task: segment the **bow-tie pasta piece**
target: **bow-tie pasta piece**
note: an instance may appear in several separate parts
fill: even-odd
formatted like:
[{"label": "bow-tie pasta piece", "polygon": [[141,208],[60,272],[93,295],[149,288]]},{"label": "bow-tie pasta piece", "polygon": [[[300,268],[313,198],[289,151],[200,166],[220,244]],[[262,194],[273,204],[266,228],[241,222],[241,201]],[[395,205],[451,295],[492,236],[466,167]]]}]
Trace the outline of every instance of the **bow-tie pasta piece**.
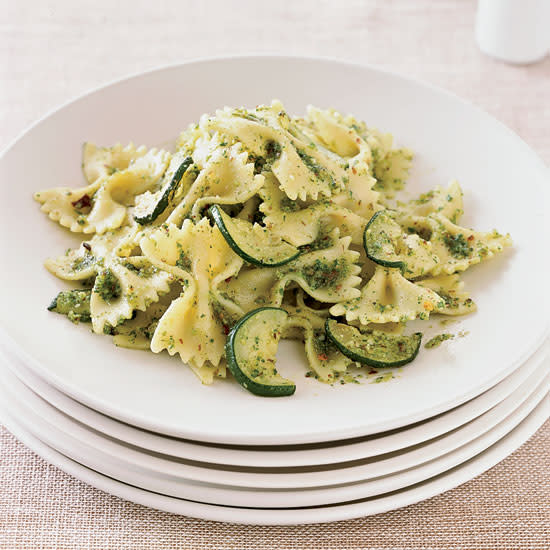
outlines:
[{"label": "bow-tie pasta piece", "polygon": [[84,144],[82,154],[82,168],[85,177],[90,184],[99,179],[104,179],[116,172],[127,169],[131,162],[146,154],[147,149],[144,145],[137,148],[131,143],[124,147],[120,144],[110,147],[99,147],[92,143],[88,142]]},{"label": "bow-tie pasta piece", "polygon": [[277,282],[277,270],[270,268],[266,268],[244,267],[236,276],[228,278],[220,283],[218,287],[221,294],[228,296],[231,301],[238,305],[241,310],[241,316],[257,307],[270,305],[277,306],[280,304],[278,294],[272,302],[271,299],[271,292]]},{"label": "bow-tie pasta piece", "polygon": [[168,294],[161,297],[158,302],[153,303],[144,311],[136,311],[131,318],[116,326],[111,328],[111,333],[113,336],[113,343],[117,346],[132,349],[150,350],[150,343],[156,328],[160,319],[170,304],[180,293],[180,289],[176,289],[178,294],[171,290]]},{"label": "bow-tie pasta piece", "polygon": [[153,149],[132,161],[126,169],[118,171],[98,180],[84,188],[76,189],[61,187],[38,192],[33,197],[42,204],[41,210],[46,213],[54,221],[74,232],[95,233],[100,234],[120,227],[125,221],[127,213],[127,206],[133,204],[134,197],[153,187],[165,171],[170,155],[165,151],[158,151]]},{"label": "bow-tie pasta piece", "polygon": [[46,213],[51,220],[57,222],[62,226],[68,228],[71,232],[82,233],[87,223],[87,217],[94,203],[96,194],[102,182],[98,181],[80,189],[61,187],[40,191],[34,194],[34,198],[42,205],[41,210]]},{"label": "bow-tie pasta piece", "polygon": [[409,149],[392,149],[386,153],[382,159],[373,152],[373,165],[372,172],[377,182],[374,189],[380,192],[387,200],[395,197],[396,192],[404,188],[410,170],[413,154]]},{"label": "bow-tie pasta piece", "polygon": [[495,230],[488,232],[479,232],[456,225],[444,216],[440,214],[431,214],[426,217],[411,217],[407,228],[417,233],[425,240],[429,240],[432,245],[433,253],[439,257],[439,263],[431,269],[430,275],[449,274],[464,271],[469,267],[493,256],[512,244],[510,235],[502,235]]},{"label": "bow-tie pasta piece", "polygon": [[390,133],[385,134],[374,128],[370,128],[362,121],[357,120],[353,116],[349,115],[342,118],[342,123],[356,131],[359,136],[369,145],[373,157],[368,162],[372,175],[376,178],[377,182],[373,189],[380,192],[383,199],[391,199],[395,197],[397,191],[403,189],[410,170],[413,154],[411,150],[404,148],[393,148],[393,137]]},{"label": "bow-tie pasta piece", "polygon": [[329,149],[341,157],[349,159],[351,166],[355,166],[359,163],[370,163],[372,158],[371,150],[369,145],[362,136],[359,135],[355,128],[345,124],[344,119],[341,114],[334,110],[323,110],[310,105],[307,108],[307,115],[306,120],[309,122],[310,126],[324,144]]},{"label": "bow-tie pasta piece", "polygon": [[457,181],[452,181],[446,190],[438,185],[434,190],[421,194],[418,198],[405,203],[398,203],[399,207],[399,220],[403,225],[407,225],[407,219],[411,216],[427,216],[433,213],[438,213],[456,224],[460,219],[463,213],[463,193],[461,188]]},{"label": "bow-tie pasta piece", "polygon": [[339,237],[339,229],[334,229],[325,239],[321,239],[319,248],[303,254],[291,262],[277,269],[278,282],[272,291],[272,296],[280,295],[281,301],[286,286],[291,282],[295,282],[310,296],[322,302],[333,303],[351,299],[358,297],[360,293],[356,286],[362,281],[358,275],[360,268],[356,263],[359,257],[359,253],[349,249],[351,237]]},{"label": "bow-tie pasta piece", "polygon": [[319,328],[315,328],[314,324],[307,318],[302,316],[290,316],[288,323],[287,331],[292,328],[301,330],[303,333],[303,338],[306,355],[310,369],[306,376],[312,376],[323,382],[330,383],[344,374],[353,361],[340,352],[326,337],[323,322],[323,327]]},{"label": "bow-tie pasta piece", "polygon": [[152,264],[144,257],[131,257],[124,260],[113,261],[99,271],[95,279],[90,302],[92,325],[94,332],[99,333],[106,331],[110,333],[110,327],[115,327],[126,319],[130,319],[135,311],[145,311],[151,303],[158,301],[161,296],[169,292],[171,284],[175,279],[173,275],[161,270]]},{"label": "bow-tie pasta piece", "polygon": [[347,322],[358,320],[363,324],[372,323],[404,322],[418,318],[427,319],[431,312],[435,312],[444,307],[444,300],[430,289],[421,287],[409,281],[403,277],[398,269],[377,266],[373,276],[362,289],[360,297],[336,304],[329,309],[333,316],[345,315]]},{"label": "bow-tie pasta piece", "polygon": [[[151,343],[151,349],[156,353],[166,349],[170,355],[179,354],[183,362],[188,363],[199,375],[203,381],[219,366],[223,354],[226,334],[223,323],[218,317],[218,287],[221,282],[236,275],[242,266],[242,260],[229,247],[217,227],[211,227],[205,218],[195,225],[189,220],[185,220],[181,229],[174,225],[164,225],[141,240],[141,248],[152,263],[162,268],[167,265],[178,268],[183,275],[187,274],[187,283],[181,296],[174,300],[159,322]],[[201,370],[206,364],[207,370]]]},{"label": "bow-tie pasta piece", "polygon": [[441,275],[417,281],[417,284],[423,287],[428,288],[436,292],[442,299],[444,303],[443,307],[437,310],[438,313],[449,315],[463,315],[476,311],[477,307],[474,301],[470,298],[470,294],[464,290],[464,282],[460,280],[459,275]]},{"label": "bow-tie pasta piece", "polygon": [[364,218],[368,221],[374,213],[382,208],[378,203],[380,193],[372,189],[376,181],[370,174],[367,164],[362,162],[357,164],[350,170],[350,174],[343,191],[333,196],[332,201],[336,204],[344,207],[358,215]]},{"label": "bow-tie pasta piece", "polygon": [[114,259],[120,256],[127,256],[134,249],[137,232],[137,226],[128,225],[100,235],[95,235],[88,241],[84,241],[78,248],[66,250],[65,255],[54,258],[47,259],[44,265],[54,275],[65,280],[84,280],[94,276],[100,270]]}]

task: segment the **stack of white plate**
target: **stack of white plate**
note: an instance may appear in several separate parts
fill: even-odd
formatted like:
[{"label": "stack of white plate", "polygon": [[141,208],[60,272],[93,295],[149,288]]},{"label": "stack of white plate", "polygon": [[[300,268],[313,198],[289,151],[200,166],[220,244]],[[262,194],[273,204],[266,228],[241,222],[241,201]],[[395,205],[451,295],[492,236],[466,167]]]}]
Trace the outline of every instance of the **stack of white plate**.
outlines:
[{"label": "stack of white plate", "polygon": [[[544,217],[548,171],[522,141],[487,115],[449,95],[395,75],[333,61],[274,58],[247,58],[204,61],[161,70],[111,85],[73,102],[37,124],[10,147],[0,161],[1,271],[0,372],[0,418],[15,435],[44,458],[74,476],[108,492],[151,507],[200,518],[243,523],[290,524],[339,520],[383,512],[425,499],[463,483],[497,463],[526,441],[550,415],[548,354],[547,253],[548,226]],[[104,144],[128,140],[157,144],[197,117],[221,105],[254,105],[274,97],[282,98],[293,112],[302,112],[307,102],[351,112],[392,133],[419,153],[410,185],[414,193],[456,176],[467,190],[466,223],[485,230],[497,226],[511,232],[515,245],[513,251],[470,270],[466,278],[480,310],[444,330],[467,334],[422,353],[387,382],[327,386],[305,376],[303,352],[296,342],[283,342],[278,359],[285,374],[298,382],[294,397],[274,399],[254,397],[228,378],[205,388],[176,358],[114,348],[109,341],[46,311],[44,305],[63,287],[40,266],[44,257],[76,242],[39,213],[31,198],[33,190],[78,182],[79,143],[87,139]],[[439,319],[427,324],[426,338],[443,331]]]}]

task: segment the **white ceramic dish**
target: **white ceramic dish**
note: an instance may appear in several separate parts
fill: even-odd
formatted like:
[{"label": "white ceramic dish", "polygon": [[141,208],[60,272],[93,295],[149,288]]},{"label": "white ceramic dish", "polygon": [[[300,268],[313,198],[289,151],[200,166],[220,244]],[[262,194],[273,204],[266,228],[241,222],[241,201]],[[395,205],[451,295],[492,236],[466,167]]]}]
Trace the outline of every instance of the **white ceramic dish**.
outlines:
[{"label": "white ceramic dish", "polygon": [[[407,487],[439,474],[461,463],[482,451],[509,432],[530,413],[548,392],[550,380],[546,379],[518,410],[513,412],[501,425],[460,449],[421,466],[391,475],[353,484],[300,490],[291,489],[272,491],[267,490],[220,486],[207,483],[198,483],[175,479],[170,476],[150,474],[119,461],[114,461],[100,452],[83,448],[78,441],[71,443],[64,437],[61,444],[50,438],[50,433],[39,430],[42,439],[51,446],[69,457],[90,468],[120,481],[154,492],[166,495],[210,504],[259,508],[282,508],[327,505],[370,497]],[[24,410],[16,409],[18,419],[25,426],[35,428],[34,419],[27,417]]]},{"label": "white ceramic dish", "polygon": [[[0,319],[0,326],[14,351],[26,364],[66,394],[110,416],[149,430],[195,440],[246,445],[310,443],[362,436],[400,427],[448,410],[488,390],[529,358],[548,333],[547,304],[541,304],[547,269],[532,269],[533,258],[540,258],[539,236],[545,234],[547,168],[515,134],[480,110],[444,92],[405,78],[366,67],[327,60],[255,57],[199,61],[147,73],[105,87],[68,104],[34,126],[4,153],[0,161],[0,214],[4,230],[0,232],[0,255],[7,265],[18,267],[0,273],[0,301],[10,315]],[[486,231],[496,226],[513,234],[515,248],[470,271],[464,276],[480,310],[460,323],[469,336],[421,355],[390,383],[330,387],[304,377],[304,354],[296,343],[284,343],[277,360],[281,371],[298,381],[296,396],[286,399],[261,399],[246,393],[232,380],[220,381],[210,387],[202,387],[191,372],[174,358],[115,348],[109,341],[46,311],[44,306],[64,286],[41,267],[45,255],[57,255],[76,240],[43,216],[30,196],[38,188],[80,184],[80,146],[85,139],[102,144],[131,141],[154,145],[176,136],[183,126],[222,105],[253,105],[280,97],[291,113],[302,113],[307,103],[349,111],[396,136],[398,141],[418,152],[409,190],[417,192],[457,177],[467,192],[464,223]],[[529,198],[529,208],[517,208],[518,182],[523,196]],[[20,284],[24,272],[25,293],[13,292]],[[530,323],[509,321],[523,319],[529,310]],[[232,86],[218,85],[231,80]]]},{"label": "white ceramic dish", "polygon": [[[522,404],[508,414],[493,428],[461,447],[433,460],[390,475],[338,486],[301,488],[288,485],[286,489],[272,490],[231,486],[232,473],[212,470],[208,482],[189,481],[172,474],[169,467],[162,471],[150,471],[132,462],[127,462],[124,456],[117,457],[74,436],[74,431],[63,424],[57,425],[58,419],[50,418],[51,408],[31,407],[38,404],[31,401],[28,408],[22,400],[16,398],[7,390],[14,377],[0,378],[4,383],[3,397],[10,414],[14,414],[23,427],[39,434],[43,441],[66,456],[90,468],[115,479],[156,493],[210,504],[257,508],[282,508],[326,505],[366,498],[393,491],[418,483],[452,468],[478,454],[503,437],[525,418],[547,394],[550,386],[550,376],[542,368],[538,376],[534,376],[530,387],[520,388],[517,392],[522,394]],[[220,485],[216,483],[219,473],[226,476],[226,482]],[[334,481],[338,483],[338,469],[330,473]],[[41,421],[44,417],[49,418],[52,423],[46,424]],[[23,392],[19,391],[16,396],[19,398]],[[300,476],[291,474],[295,480]],[[258,471],[256,477],[263,476]]]},{"label": "white ceramic dish", "polygon": [[[271,470],[249,469],[229,470],[222,466],[167,460],[116,443],[78,424],[49,405],[25,386],[6,368],[0,374],[6,407],[25,425],[30,426],[40,434],[41,439],[64,454],[94,469],[128,483],[173,496],[219,504],[250,506],[259,506],[265,496],[257,489],[278,489],[270,503],[270,507],[291,505],[296,495],[281,489],[296,489],[356,483],[358,491],[392,490],[404,486],[399,484],[415,483],[451,467],[479,452],[491,444],[509,430],[529,412],[547,392],[549,382],[546,365],[542,365],[517,391],[484,415],[447,435],[405,451],[354,463],[337,464],[321,468]],[[311,494],[301,494],[302,500],[317,497],[317,492],[312,490]],[[301,503],[293,506],[325,504],[329,501]],[[336,489],[332,503],[341,497]]]},{"label": "white ceramic dish", "polygon": [[[537,369],[548,354],[550,342],[546,342],[543,349],[536,352],[527,362],[498,384],[478,397],[452,410],[413,426],[359,440],[345,441],[327,445],[264,447],[222,447],[175,439],[138,429],[101,414],[79,403],[58,391],[27,368],[13,355],[4,358],[8,367],[31,389],[56,408],[84,425],[112,438],[135,447],[172,457],[196,461],[236,466],[259,467],[291,467],[328,464],[362,459],[396,451],[421,443],[450,431],[476,418],[509,396]],[[0,349],[0,358],[6,353]]]},{"label": "white ceramic dish", "polygon": [[71,475],[106,492],[140,504],[168,512],[209,520],[245,524],[274,525],[288,525],[329,522],[354,518],[377,514],[412,504],[431,497],[453,488],[475,477],[501,461],[524,443],[550,417],[550,396],[547,396],[524,421],[499,441],[483,452],[455,468],[409,488],[391,493],[354,502],[323,507],[290,509],[254,509],[209,505],[166,496],[141,489],[102,475],[72,460],[48,446],[32,433],[26,430],[3,410],[2,418],[9,430],[24,443],[49,462]]}]

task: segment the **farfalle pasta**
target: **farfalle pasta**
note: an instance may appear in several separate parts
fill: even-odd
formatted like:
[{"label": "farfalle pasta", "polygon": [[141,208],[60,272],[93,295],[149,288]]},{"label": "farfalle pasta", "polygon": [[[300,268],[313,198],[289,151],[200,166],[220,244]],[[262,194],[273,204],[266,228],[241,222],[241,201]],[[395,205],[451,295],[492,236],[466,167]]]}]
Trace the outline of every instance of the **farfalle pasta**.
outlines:
[{"label": "farfalle pasta", "polygon": [[279,101],[252,109],[226,108],[204,116],[179,135],[175,151],[118,145],[107,147],[84,144],[82,163],[85,182],[79,187],[60,187],[35,193],[43,212],[60,225],[87,238],[78,247],[45,262],[48,271],[78,287],[60,293],[48,307],[76,323],[91,322],[93,332],[111,335],[115,345],[178,356],[205,384],[227,375],[227,367],[244,387],[262,395],[290,395],[294,384],[280,376],[265,349],[274,350],[280,337],[303,341],[307,375],[325,382],[346,381],[352,366],[392,366],[408,362],[418,353],[419,335],[405,336],[406,322],[435,314],[459,316],[476,310],[476,304],[465,289],[459,273],[512,245],[510,238],[495,231],[481,232],[459,226],[464,209],[461,186],[455,181],[405,202],[394,199],[405,184],[413,156],[411,150],[393,147],[393,138],[348,115],[309,106],[304,117],[290,116]]}]

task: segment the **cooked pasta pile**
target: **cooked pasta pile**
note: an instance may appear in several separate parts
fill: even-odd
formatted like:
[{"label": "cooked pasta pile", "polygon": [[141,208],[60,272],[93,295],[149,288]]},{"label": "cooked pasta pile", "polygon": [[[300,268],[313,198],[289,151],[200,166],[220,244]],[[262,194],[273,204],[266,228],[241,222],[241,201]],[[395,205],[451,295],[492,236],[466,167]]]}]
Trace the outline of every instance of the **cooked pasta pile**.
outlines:
[{"label": "cooked pasta pile", "polygon": [[[392,147],[392,137],[338,112],[309,107],[305,118],[289,116],[279,101],[250,110],[225,108],[189,127],[179,136],[175,153],[131,145],[102,148],[86,143],[83,152],[83,170],[88,185],[77,188],[55,188],[34,194],[49,218],[87,238],[80,246],[44,263],[49,271],[61,279],[79,282],[81,290],[59,294],[51,308],[67,314],[72,321],[90,321],[94,332],[112,335],[115,345],[178,354],[205,384],[226,375],[224,347],[230,328],[248,312],[263,305],[283,307],[290,315],[283,337],[303,340],[309,368],[320,381],[329,382],[342,377],[353,362],[325,339],[325,319],[331,315],[364,331],[382,331],[399,335],[408,320],[429,318],[430,314],[461,315],[476,309],[458,274],[511,244],[510,238],[495,232],[482,233],[458,226],[463,211],[462,192],[456,181],[406,202],[395,201],[396,192],[404,187],[413,153]],[[207,214],[210,205],[217,205],[246,239],[252,255],[257,247],[261,262],[247,262]],[[365,228],[376,212],[383,212],[388,222],[372,246],[391,260],[376,263],[367,257],[364,245]],[[298,251],[287,262],[269,262],[258,248]]]}]

